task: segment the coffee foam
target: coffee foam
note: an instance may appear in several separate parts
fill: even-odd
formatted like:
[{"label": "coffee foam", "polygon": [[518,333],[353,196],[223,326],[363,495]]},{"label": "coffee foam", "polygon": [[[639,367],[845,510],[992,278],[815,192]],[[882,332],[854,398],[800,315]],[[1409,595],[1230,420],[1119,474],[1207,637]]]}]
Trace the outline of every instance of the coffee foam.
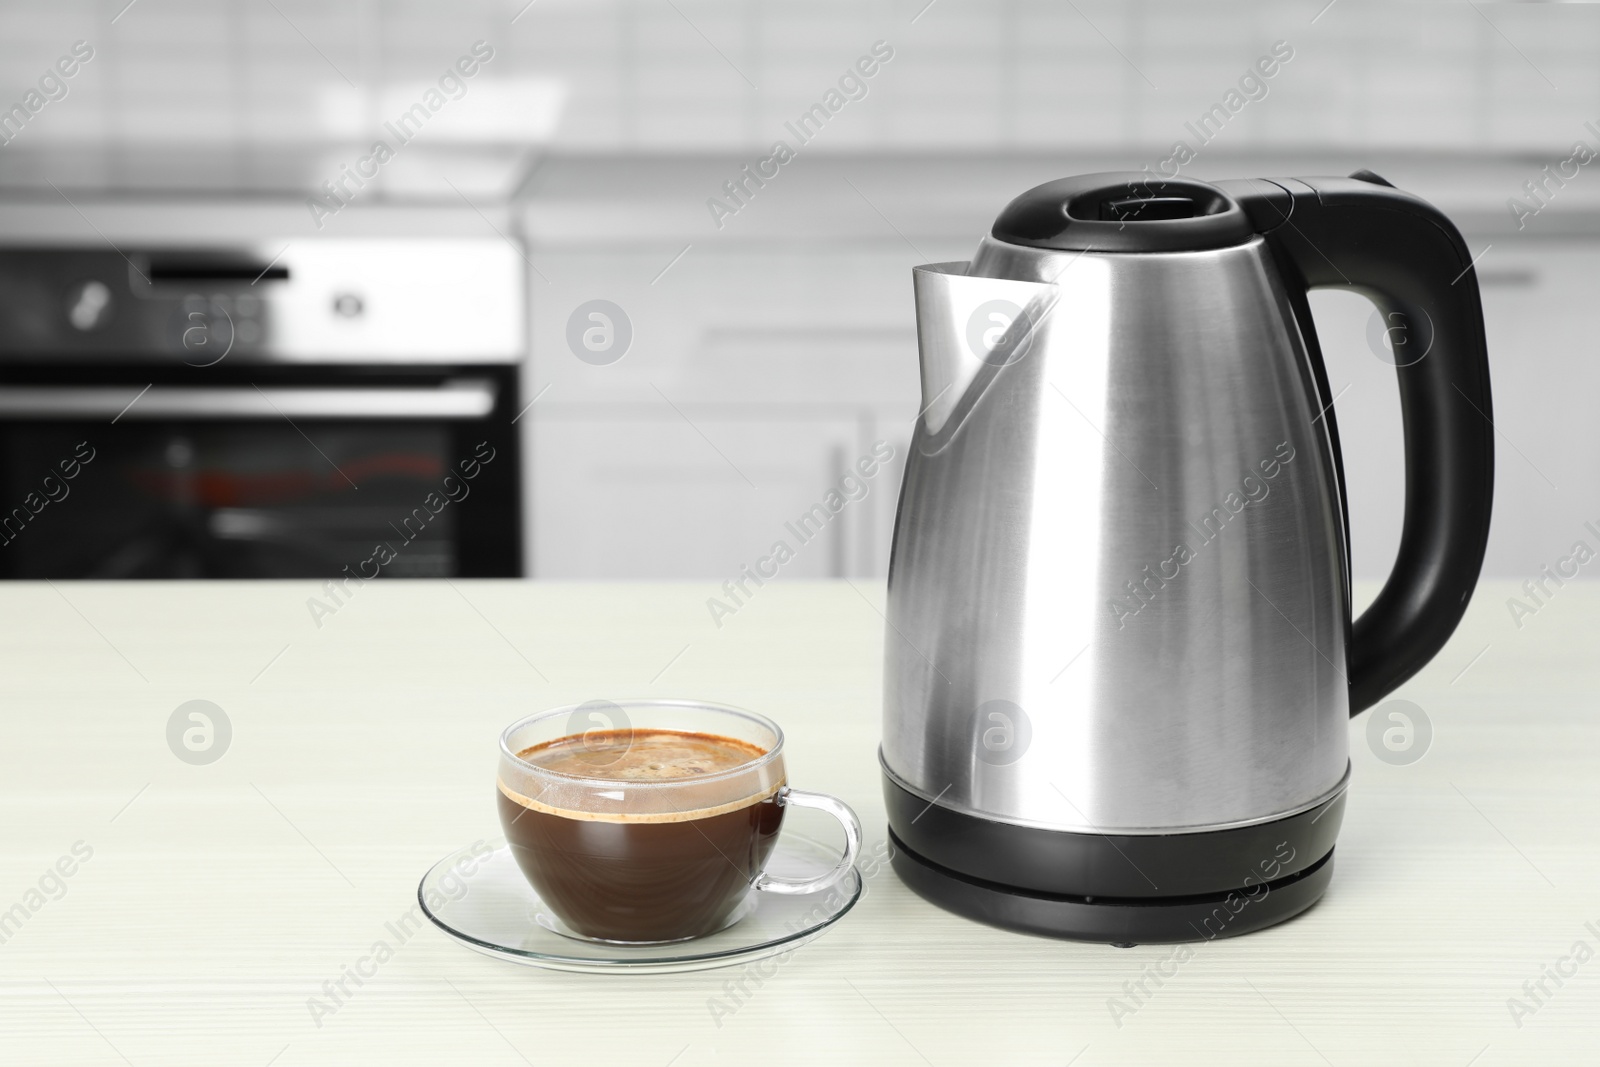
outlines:
[{"label": "coffee foam", "polygon": [[[781,779],[763,792],[745,796],[738,800],[715,805],[679,810],[647,812],[600,812],[579,810],[551,805],[513,790],[503,780],[497,779],[497,787],[508,799],[531,810],[546,814],[582,821],[643,824],[684,822],[702,819],[742,809],[766,800],[783,788],[784,783]],[[709,791],[710,785],[701,787],[700,792]]]},{"label": "coffee foam", "polygon": [[[768,751],[748,741],[682,730],[594,730],[531,746],[517,753],[517,759],[538,769],[531,774],[505,763],[496,785],[507,798],[531,810],[577,820],[642,824],[693,821],[741,809],[769,799],[785,784],[781,761],[763,761]],[[515,784],[508,784],[504,775],[509,766]],[[533,784],[533,797],[524,791]]]},{"label": "coffee foam", "polygon": [[518,758],[535,766],[561,774],[625,782],[661,782],[733,771],[766,755],[766,750],[748,742],[719,735],[683,731],[617,729],[588,731],[535,745],[518,752]]}]

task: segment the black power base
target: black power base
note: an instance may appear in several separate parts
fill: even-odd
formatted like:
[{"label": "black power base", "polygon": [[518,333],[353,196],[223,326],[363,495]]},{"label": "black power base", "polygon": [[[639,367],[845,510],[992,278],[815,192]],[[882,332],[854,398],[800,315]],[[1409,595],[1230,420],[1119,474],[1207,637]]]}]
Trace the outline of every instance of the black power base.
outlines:
[{"label": "black power base", "polygon": [[1045,936],[1117,944],[1193,942],[1240,935],[1280,923],[1308,909],[1322,896],[1333,874],[1332,855],[1345,801],[1342,791],[1315,807],[1281,819],[1218,831],[1136,835],[1086,834],[1017,826],[964,813],[922,799],[886,772],[884,786],[895,872],[916,893],[944,909],[999,927]]},{"label": "black power base", "polygon": [[911,852],[891,831],[892,866],[903,882],[926,900],[956,914],[1005,929],[1043,936],[1122,945],[1189,942],[1241,935],[1280,923],[1310,908],[1323,894],[1333,874],[1332,851],[1310,868],[1275,882],[1209,896],[1173,898],[1099,898],[1041,894],[981,881],[938,866]]}]

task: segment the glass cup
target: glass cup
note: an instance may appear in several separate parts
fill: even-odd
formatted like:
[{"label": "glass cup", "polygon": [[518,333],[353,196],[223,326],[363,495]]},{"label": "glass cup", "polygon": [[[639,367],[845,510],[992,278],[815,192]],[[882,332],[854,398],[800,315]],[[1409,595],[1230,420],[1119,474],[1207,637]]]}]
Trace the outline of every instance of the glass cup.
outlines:
[{"label": "glass cup", "polygon": [[[800,894],[826,890],[851,870],[860,849],[861,827],[853,811],[836,797],[792,789],[786,783],[781,729],[764,716],[730,707],[690,701],[639,700],[616,703],[600,701],[538,713],[510,725],[501,736],[497,789],[500,817],[514,859],[541,899],[561,922],[581,936],[614,943],[656,943],[704,936],[726,927],[752,892]],[[836,867],[815,878],[795,881],[765,873],[787,807],[810,807],[829,812],[845,830],[845,849]],[[663,778],[642,757],[662,740],[690,746],[709,745],[721,753],[722,767],[696,774],[693,762],[660,773],[691,771]],[[560,768],[539,765],[558,751]]]}]

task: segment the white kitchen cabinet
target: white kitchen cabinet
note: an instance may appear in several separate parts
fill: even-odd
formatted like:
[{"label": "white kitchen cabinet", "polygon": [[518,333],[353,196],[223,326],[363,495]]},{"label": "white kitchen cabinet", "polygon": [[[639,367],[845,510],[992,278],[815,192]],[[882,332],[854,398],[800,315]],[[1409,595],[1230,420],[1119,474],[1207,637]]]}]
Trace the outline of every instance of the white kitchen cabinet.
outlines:
[{"label": "white kitchen cabinet", "polygon": [[[543,578],[730,579],[785,540],[796,553],[780,577],[871,577],[886,574],[889,539],[906,441],[918,409],[918,381],[910,271],[916,255],[903,245],[780,247],[712,241],[695,245],[663,274],[683,245],[536,251],[532,299],[532,353],[524,395],[540,397],[521,422],[527,443],[528,557],[530,574]],[[573,351],[567,327],[574,311],[599,298],[612,302],[626,319],[628,350],[613,362],[588,362]],[[805,545],[786,527],[821,502],[880,440],[893,449],[895,460],[839,495],[857,494]]]},{"label": "white kitchen cabinet", "polygon": [[866,479],[854,469],[858,460],[872,455],[877,428],[869,417],[775,409],[745,411],[663,404],[549,411],[533,422],[529,459],[536,491],[532,533],[533,573],[544,578],[737,578],[782,543],[794,558],[766,566],[783,578],[864,577],[885,573],[887,538],[904,454],[903,432],[892,446],[894,458]]}]

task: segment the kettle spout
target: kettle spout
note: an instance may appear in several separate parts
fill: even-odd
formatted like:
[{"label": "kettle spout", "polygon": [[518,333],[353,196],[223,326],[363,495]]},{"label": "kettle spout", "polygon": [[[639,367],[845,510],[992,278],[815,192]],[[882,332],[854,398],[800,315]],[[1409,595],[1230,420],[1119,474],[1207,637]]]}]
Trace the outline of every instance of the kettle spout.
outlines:
[{"label": "kettle spout", "polygon": [[937,435],[956,411],[976,380],[1025,357],[1045,316],[1055,304],[1056,286],[1044,283],[968,275],[966,262],[926,264],[913,269],[922,390],[922,417],[928,433]]}]

